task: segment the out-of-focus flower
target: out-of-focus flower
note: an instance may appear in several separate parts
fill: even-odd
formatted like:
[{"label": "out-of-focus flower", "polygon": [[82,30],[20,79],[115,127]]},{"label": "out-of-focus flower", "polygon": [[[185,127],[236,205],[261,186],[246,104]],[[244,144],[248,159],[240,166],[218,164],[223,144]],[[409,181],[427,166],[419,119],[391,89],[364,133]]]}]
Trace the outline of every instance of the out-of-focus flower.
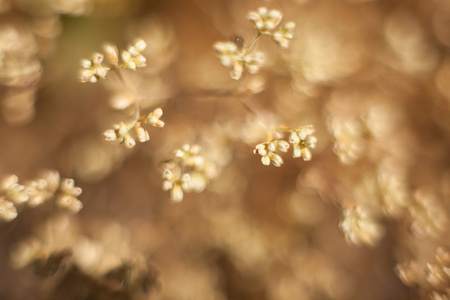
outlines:
[{"label": "out-of-focus flower", "polygon": [[282,16],[281,12],[277,10],[269,10],[265,7],[260,7],[256,11],[252,11],[248,14],[248,18],[261,33],[266,34],[270,34],[270,31],[274,30],[278,25],[281,22]]},{"label": "out-of-focus flower", "polygon": [[105,44],[103,47],[106,54],[107,61],[108,61],[111,66],[115,69],[117,69],[119,66],[119,56],[118,58],[119,53],[116,45],[109,44]]},{"label": "out-of-focus flower", "polygon": [[18,214],[16,209],[13,203],[2,198],[0,198],[0,219],[5,222],[7,222],[11,221],[16,218]]},{"label": "out-of-focus flower", "polygon": [[29,198],[27,194],[24,190],[25,186],[19,184],[18,181],[18,177],[15,175],[9,175],[4,178],[0,182],[0,195],[1,195],[7,199],[12,201],[15,203],[19,204],[28,201]]},{"label": "out-of-focus flower", "polygon": [[80,187],[76,187],[73,179],[62,179],[59,190],[56,196],[56,204],[61,207],[65,208],[74,213],[78,213],[83,206],[81,202],[76,198],[82,193],[82,189]]},{"label": "out-of-focus flower", "polygon": [[89,0],[67,0],[63,1],[59,0],[47,0],[48,5],[54,10],[59,13],[69,14],[77,16],[89,14],[93,9],[95,1]]},{"label": "out-of-focus flower", "polygon": [[193,166],[200,167],[204,164],[204,160],[205,161],[203,156],[199,155],[201,148],[199,145],[195,144],[193,145],[185,144],[179,149],[175,151],[175,157],[180,159],[183,163],[184,164],[188,166]]},{"label": "out-of-focus flower", "polygon": [[163,184],[162,186],[163,190],[170,190],[170,197],[172,201],[177,202],[181,202],[184,196],[183,191],[188,189],[188,183],[190,180],[190,175],[186,173],[182,174],[174,174],[170,169],[165,169],[163,173]]},{"label": "out-of-focus flower", "polygon": [[364,244],[371,246],[375,246],[384,234],[384,230],[382,226],[365,210],[359,206],[355,206],[345,210],[344,213],[344,217],[340,224],[340,229],[344,232],[346,240],[349,243],[357,245]]},{"label": "out-of-focus flower", "polygon": [[366,143],[365,139],[367,135],[365,125],[359,120],[348,120],[344,121],[342,120],[336,119],[331,122],[331,128],[334,139],[335,140],[333,149],[336,154],[342,163],[350,165],[357,161],[364,155],[366,148]]},{"label": "out-of-focus flower", "polygon": [[28,206],[34,207],[38,206],[42,204],[47,200],[53,196],[53,193],[49,192],[47,188],[48,188],[48,182],[43,179],[37,179],[37,180],[30,182],[26,187],[26,191],[28,194],[30,198],[28,202]]},{"label": "out-of-focus flower", "polygon": [[45,170],[40,173],[38,178],[28,183],[27,184],[24,191],[28,194],[29,198],[28,205],[33,208],[42,204],[53,197],[58,188],[60,184],[60,176],[58,172],[53,170]]},{"label": "out-of-focus flower", "polygon": [[446,205],[442,203],[438,193],[428,188],[422,187],[414,193],[414,201],[407,207],[412,218],[411,230],[420,237],[426,237],[441,238],[445,233],[450,223],[450,219]]},{"label": "out-of-focus flower", "polygon": [[407,261],[396,266],[396,270],[399,278],[401,279],[403,283],[409,286],[416,286],[425,283],[426,279],[425,280],[426,275],[425,268],[424,268],[416,261]]},{"label": "out-of-focus flower", "polygon": [[276,43],[280,45],[281,48],[285,49],[289,47],[289,42],[293,37],[293,31],[295,27],[295,23],[293,22],[288,22],[282,26],[275,32],[271,35],[271,37]]},{"label": "out-of-focus flower", "polygon": [[218,42],[214,44],[214,49],[218,52],[218,56],[222,64],[227,67],[231,67],[231,71],[230,74],[232,79],[237,80],[241,78],[244,68],[251,74],[255,74],[258,72],[264,61],[264,55],[260,52],[251,53],[247,53],[243,48],[238,47],[235,43],[231,42]]},{"label": "out-of-focus flower", "polygon": [[174,151],[174,158],[166,162],[166,167],[163,171],[163,190],[170,190],[171,199],[175,202],[180,202],[183,198],[184,192],[195,192],[199,193],[203,191],[211,180],[217,177],[219,172],[219,163],[212,159],[211,160],[211,155],[207,157],[199,152],[202,150],[201,146],[196,144],[190,145],[185,143],[181,148]]}]

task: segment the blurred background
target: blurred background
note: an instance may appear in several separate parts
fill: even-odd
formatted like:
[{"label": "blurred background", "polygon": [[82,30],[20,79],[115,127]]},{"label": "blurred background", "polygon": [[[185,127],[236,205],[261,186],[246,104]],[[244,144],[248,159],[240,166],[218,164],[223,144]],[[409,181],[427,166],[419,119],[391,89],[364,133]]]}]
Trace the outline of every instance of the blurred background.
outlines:
[{"label": "blurred background", "polygon": [[[450,59],[450,1],[440,0],[271,0],[0,0],[0,175],[16,174],[24,186],[44,169],[56,169],[63,178],[73,178],[83,192],[78,198],[84,207],[76,216],[45,204],[35,208],[18,204],[18,217],[12,221],[0,223],[0,299],[203,299],[214,300],[355,299],[450,299],[449,215],[450,211]],[[265,54],[266,62],[258,74],[247,74],[239,81],[232,80],[213,48],[214,42],[231,40],[237,35],[250,42],[257,32],[246,15],[261,6],[281,11],[284,21],[297,23],[289,49],[284,50],[263,36],[255,48]],[[215,166],[217,174],[201,193],[186,193],[181,203],[174,203],[162,188],[163,164],[184,144],[200,144],[203,156]],[[100,51],[106,42],[123,49],[140,37],[148,44],[143,53],[148,65],[135,71],[123,70],[123,77],[134,88],[131,94],[112,73],[96,84],[78,82],[80,60]],[[291,158],[290,152],[283,155],[284,163],[280,168],[262,165],[259,155],[253,155],[254,146],[265,141],[268,126],[282,124],[292,128],[312,124],[318,141],[311,161]],[[137,102],[144,114],[161,106],[165,128],[149,128],[150,140],[131,149],[104,140],[103,132],[128,117],[129,109]],[[28,259],[39,252],[40,258]]]}]

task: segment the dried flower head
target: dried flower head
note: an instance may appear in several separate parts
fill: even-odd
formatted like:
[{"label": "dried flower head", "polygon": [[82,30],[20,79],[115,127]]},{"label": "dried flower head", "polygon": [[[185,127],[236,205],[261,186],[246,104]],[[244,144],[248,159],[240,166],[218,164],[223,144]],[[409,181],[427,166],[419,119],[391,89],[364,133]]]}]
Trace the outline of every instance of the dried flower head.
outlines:
[{"label": "dried flower head", "polygon": [[[141,125],[146,124],[150,124],[156,127],[164,127],[165,123],[159,118],[162,116],[163,112],[161,108],[157,108],[151,113],[146,116],[145,114],[128,124],[121,122],[120,124],[114,125],[114,129],[111,129],[104,132],[105,140],[110,141],[114,141],[118,140],[127,148],[133,148],[136,144],[135,137],[139,142],[144,142],[149,141],[150,137],[148,131]],[[131,135],[132,133],[134,134],[135,138]]]},{"label": "dried flower head", "polygon": [[384,234],[384,230],[382,226],[365,210],[359,206],[355,206],[345,210],[343,215],[344,217],[340,224],[340,229],[344,232],[347,243],[355,244],[356,245],[365,244],[371,246],[375,246]]},{"label": "dried flower head", "polygon": [[233,42],[218,42],[214,44],[214,48],[217,52],[222,64],[227,67],[231,67],[230,75],[232,79],[237,80],[241,78],[244,68],[251,74],[255,74],[258,72],[264,61],[264,55],[260,52],[251,53],[247,53],[245,49],[240,47]]},{"label": "dried flower head", "polygon": [[293,37],[293,31],[295,27],[295,23],[293,22],[288,22],[282,26],[275,32],[271,35],[271,37],[276,43],[280,45],[281,48],[285,49],[289,47],[289,42]]},{"label": "dried flower head", "polygon": [[134,147],[136,143],[132,136],[130,134],[126,124],[122,122],[120,124],[114,125],[114,129],[111,129],[104,132],[105,140],[110,141],[114,141],[119,140],[121,144],[122,144],[127,148],[132,148]]},{"label": "dried flower head", "polygon": [[[284,126],[273,127],[269,132],[266,142],[257,145],[254,150],[253,153],[261,155],[261,160],[264,165],[270,165],[270,163],[278,167],[283,163],[283,159],[274,151],[279,150],[282,152],[287,152],[291,144],[293,147],[293,158],[302,157],[306,161],[311,160],[312,155],[310,149],[315,147],[316,139],[312,134],[314,131],[313,125],[307,125],[305,126],[301,126],[296,129],[291,129]],[[289,132],[289,142],[279,139],[274,139],[273,137],[277,132],[281,133],[285,132]]]},{"label": "dried flower head", "polygon": [[105,44],[103,47],[106,54],[107,61],[110,65],[110,67],[101,66],[105,55],[98,53],[94,53],[90,60],[84,59],[81,60],[81,65],[83,68],[80,72],[79,78],[81,82],[90,82],[94,83],[101,79],[105,78],[109,71],[114,71],[122,68],[126,68],[134,70],[139,67],[146,67],[146,58],[140,53],[146,48],[146,44],[142,39],[138,39],[133,46],[129,46],[127,50],[123,50],[121,54],[122,64],[119,65],[119,52],[116,46],[111,44]]},{"label": "dried flower head", "polygon": [[149,141],[150,137],[148,131],[142,127],[140,122],[137,122],[135,126],[134,127],[135,131],[138,141],[142,143],[148,141]]},{"label": "dried flower head", "polygon": [[56,204],[60,207],[65,208],[74,213],[78,213],[83,206],[81,202],[76,198],[82,193],[82,189],[80,187],[76,187],[73,179],[63,179],[60,185],[59,190],[56,195]]},{"label": "dried flower head", "polygon": [[281,22],[282,16],[281,12],[277,10],[269,10],[265,7],[260,7],[256,11],[252,11],[248,14],[248,18],[254,25],[262,34],[270,34],[270,31],[274,30],[278,25]]},{"label": "dried flower head", "polygon": [[312,134],[314,133],[314,127],[311,125],[307,125],[305,126],[301,126],[294,130],[290,131],[289,139],[289,143],[293,146],[293,158],[302,157],[306,161],[311,160],[312,156],[310,149],[315,148],[317,140]]},{"label": "dried flower head", "polygon": [[0,195],[9,200],[15,202],[13,203],[19,204],[28,201],[29,197],[25,191],[24,192],[25,186],[19,184],[18,181],[18,177],[15,175],[11,175],[4,177],[0,182]]},{"label": "dried flower head", "polygon": [[13,202],[8,201],[3,199],[4,198],[0,198],[0,218],[2,221],[7,222],[11,221],[16,218],[18,214]]},{"label": "dried flower head", "polygon": [[163,170],[163,182],[162,186],[163,190],[170,190],[170,197],[172,201],[177,202],[182,201],[184,195],[183,191],[188,189],[188,183],[190,179],[190,174],[186,173],[181,174],[179,171],[174,173],[168,169]]},{"label": "dried flower head", "polygon": [[140,119],[140,121],[145,123],[150,124],[156,127],[160,127],[160,128],[164,127],[165,123],[161,120],[160,119],[163,114],[163,110],[161,108],[157,108],[152,112],[147,115],[148,116],[143,115]]},{"label": "dried flower head", "polygon": [[283,152],[287,152],[290,144],[283,140],[272,140],[267,142],[263,143],[257,145],[254,150],[254,154],[258,154],[261,155],[261,162],[265,165],[270,165],[271,162],[275,167],[280,167],[283,163],[283,159],[274,151],[279,150]]},{"label": "dried flower head", "polygon": [[60,177],[58,171],[47,170],[40,173],[40,177],[32,181],[28,182],[26,186],[19,185],[17,175],[11,175],[4,178],[0,183],[0,219],[4,221],[9,221],[17,217],[18,211],[14,204],[18,205],[27,202],[29,207],[36,207],[52,199],[56,202],[57,206],[63,207],[68,209],[75,213],[79,211],[82,207],[81,203],[77,198],[81,193],[81,188],[75,187],[73,179],[66,179],[60,182]]},{"label": "dried flower head", "polygon": [[110,68],[102,66],[103,55],[99,53],[94,53],[89,61],[85,59],[81,60],[81,65],[84,69],[80,71],[80,82],[90,82],[94,83],[101,79],[105,78]]},{"label": "dried flower head", "polygon": [[106,58],[108,62],[112,67],[114,69],[120,68],[119,67],[119,53],[116,45],[109,44],[105,44],[103,47],[106,55]]},{"label": "dried flower head", "polygon": [[146,47],[147,46],[144,40],[140,39],[138,39],[133,46],[131,46],[126,50],[122,51],[121,57],[123,62],[122,65],[123,68],[128,68],[134,70],[139,67],[145,67],[146,65],[146,59],[141,53]]},{"label": "dried flower head", "polygon": [[193,145],[185,144],[179,149],[174,152],[176,158],[178,158],[184,165],[189,166],[193,166],[200,167],[204,164],[204,160],[203,156],[199,155],[201,148],[199,145]]},{"label": "dried flower head", "polygon": [[175,202],[180,202],[183,198],[184,192],[202,192],[210,181],[218,175],[218,166],[212,161],[205,158],[205,156],[200,153],[201,149],[200,145],[193,144],[195,145],[184,144],[181,148],[174,151],[174,158],[166,162],[166,168],[164,168],[162,176],[163,178],[163,190],[170,190],[171,199]]},{"label": "dried flower head", "polygon": [[28,206],[34,207],[38,206],[42,204],[46,201],[53,197],[54,193],[50,192],[48,188],[48,182],[44,179],[40,178],[40,179],[35,180],[28,183],[25,190],[29,196]]}]

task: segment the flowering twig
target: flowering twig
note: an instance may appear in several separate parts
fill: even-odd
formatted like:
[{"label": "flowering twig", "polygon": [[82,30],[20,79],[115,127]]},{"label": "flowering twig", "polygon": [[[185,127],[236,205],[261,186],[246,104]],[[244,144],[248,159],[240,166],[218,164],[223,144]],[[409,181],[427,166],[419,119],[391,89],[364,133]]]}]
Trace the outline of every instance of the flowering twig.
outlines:
[{"label": "flowering twig", "polygon": [[[80,82],[96,82],[100,79],[104,79],[109,71],[114,71],[119,79],[127,89],[132,90],[133,88],[122,74],[121,69],[128,69],[135,70],[137,68],[146,66],[146,59],[141,53],[146,47],[146,43],[141,39],[137,39],[133,46],[129,46],[127,50],[123,50],[120,56],[121,62],[119,60],[119,53],[116,45],[106,44],[104,48],[107,60],[110,65],[109,67],[102,67],[103,55],[98,53],[94,54],[91,60],[82,60],[82,65],[84,69],[80,72]],[[152,112],[147,115],[141,115],[139,103],[136,100],[131,121],[126,123],[122,121],[118,124],[114,124],[113,129],[106,130],[104,133],[105,140],[110,141],[115,141],[117,140],[127,148],[133,148],[136,144],[135,138],[140,142],[147,142],[150,138],[148,131],[141,124],[149,124],[156,127],[164,127],[164,122],[159,119],[163,114],[162,108],[157,108]]]},{"label": "flowering twig", "polygon": [[178,202],[182,201],[185,192],[201,192],[205,189],[208,182],[217,176],[217,166],[200,154],[201,148],[199,145],[192,145],[185,144],[181,148],[174,151],[174,158],[165,163],[165,165],[162,176],[163,180],[163,190],[170,190],[171,201]]},{"label": "flowering twig", "polygon": [[[310,149],[315,147],[317,139],[311,135],[314,133],[314,129],[312,125],[307,125],[305,126],[301,126],[295,129],[290,129],[289,127],[283,126],[272,127],[269,131],[265,142],[257,145],[254,150],[254,154],[258,154],[261,155],[261,160],[264,165],[270,165],[270,163],[278,167],[283,163],[283,159],[275,152],[278,150],[282,152],[287,152],[291,144],[293,148],[292,156],[295,158],[302,157],[306,161],[311,160],[312,156]],[[284,132],[289,133],[289,142],[287,142],[276,136],[279,134]]]},{"label": "flowering twig", "polygon": [[82,188],[76,187],[73,179],[60,179],[60,174],[56,171],[44,171],[39,178],[29,182],[25,185],[20,185],[16,175],[10,175],[3,178],[0,182],[0,221],[9,222],[16,218],[18,214],[16,206],[26,202],[31,207],[36,207],[45,203],[52,199],[57,207],[66,209],[76,214],[83,206],[81,202],[76,198],[82,193]]},{"label": "flowering twig", "polygon": [[264,62],[264,54],[260,52],[253,52],[254,49],[260,37],[264,35],[269,37],[278,44],[281,48],[286,49],[289,45],[289,40],[293,38],[292,32],[295,27],[295,23],[289,22],[275,30],[281,21],[283,15],[277,10],[269,10],[265,7],[261,7],[257,11],[253,11],[248,14],[248,18],[254,25],[258,32],[248,45],[242,45],[239,43],[229,41],[225,42],[215,42],[214,49],[218,52],[218,56],[224,66],[231,67],[230,75],[232,79],[239,80],[242,76],[244,69],[251,74],[256,74],[259,70]]}]

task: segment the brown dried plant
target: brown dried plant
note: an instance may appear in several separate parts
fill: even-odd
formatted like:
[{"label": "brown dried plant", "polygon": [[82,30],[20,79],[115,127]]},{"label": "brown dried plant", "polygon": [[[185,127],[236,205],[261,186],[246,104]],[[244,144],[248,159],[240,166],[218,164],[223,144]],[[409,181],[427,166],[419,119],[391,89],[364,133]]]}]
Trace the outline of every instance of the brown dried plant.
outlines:
[{"label": "brown dried plant", "polygon": [[0,132],[2,137],[0,172],[0,299],[186,299],[274,299],[450,299],[450,212],[449,131],[450,67],[448,54],[450,5],[445,1],[325,0],[281,0],[277,1],[233,0],[178,0],[156,1],[134,0],[0,0]]}]

